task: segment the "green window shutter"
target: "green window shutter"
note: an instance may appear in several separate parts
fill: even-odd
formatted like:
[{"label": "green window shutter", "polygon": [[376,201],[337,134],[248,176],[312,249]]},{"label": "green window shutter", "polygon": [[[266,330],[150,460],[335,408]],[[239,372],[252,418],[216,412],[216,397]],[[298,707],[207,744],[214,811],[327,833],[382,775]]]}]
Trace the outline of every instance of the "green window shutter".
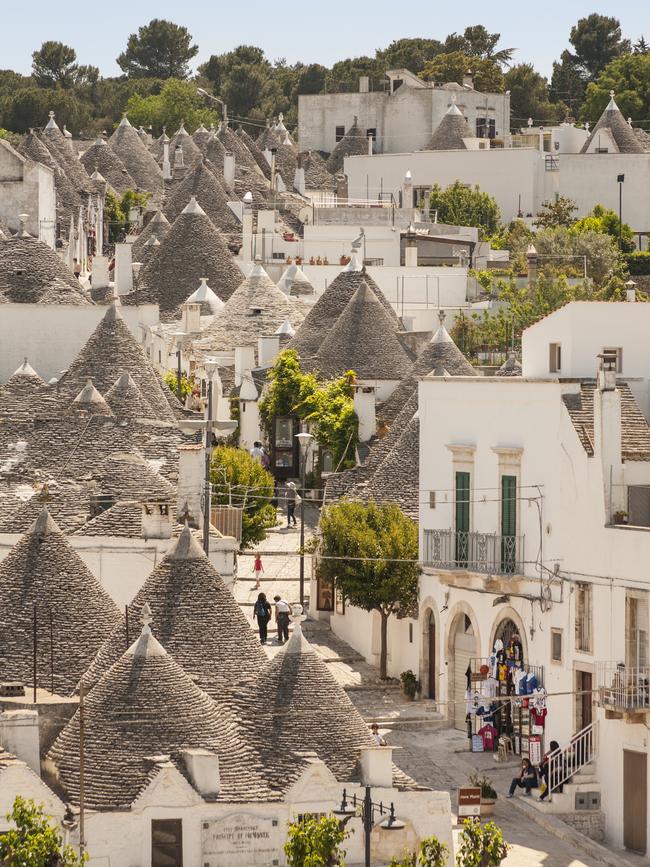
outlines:
[{"label": "green window shutter", "polygon": [[516,476],[504,475],[501,478],[502,513],[501,522],[501,532],[502,536],[516,536]]},{"label": "green window shutter", "polygon": [[456,494],[455,503],[455,526],[456,532],[468,532],[470,520],[470,472],[456,472],[455,477]]}]

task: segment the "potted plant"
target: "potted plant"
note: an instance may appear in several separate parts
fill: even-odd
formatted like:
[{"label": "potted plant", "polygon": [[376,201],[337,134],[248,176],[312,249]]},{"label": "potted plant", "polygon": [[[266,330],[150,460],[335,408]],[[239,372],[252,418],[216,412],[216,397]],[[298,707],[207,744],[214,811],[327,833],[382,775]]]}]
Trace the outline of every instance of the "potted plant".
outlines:
[{"label": "potted plant", "polygon": [[421,688],[420,683],[413,671],[409,669],[400,674],[400,678],[402,690],[408,701],[413,701],[417,693],[419,693]]},{"label": "potted plant", "polygon": [[473,787],[480,788],[481,792],[481,816],[490,816],[494,814],[495,804],[497,797],[497,793],[490,779],[483,775],[476,773],[469,776],[469,781]]},{"label": "potted plant", "polygon": [[621,510],[615,512],[613,518],[615,524],[621,525],[628,524],[628,512]]},{"label": "potted plant", "polygon": [[302,264],[303,260],[301,256],[296,256],[295,260],[295,264],[299,266]]}]

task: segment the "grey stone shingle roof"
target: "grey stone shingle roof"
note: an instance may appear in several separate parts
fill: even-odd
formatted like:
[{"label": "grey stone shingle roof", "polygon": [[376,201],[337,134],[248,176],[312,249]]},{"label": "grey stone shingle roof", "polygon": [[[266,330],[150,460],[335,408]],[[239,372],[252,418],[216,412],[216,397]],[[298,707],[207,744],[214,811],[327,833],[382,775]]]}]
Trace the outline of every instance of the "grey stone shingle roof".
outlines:
[{"label": "grey stone shingle roof", "polygon": [[90,184],[89,177],[66,138],[55,123],[48,123],[42,133],[42,141],[56,160],[77,193],[85,194],[90,191]]},{"label": "grey stone shingle roof", "polygon": [[[187,526],[160,563],[149,576],[130,605],[137,612],[146,601],[150,605],[157,625],[157,633],[169,651],[201,688],[213,697],[230,696],[235,703],[240,702],[238,695],[245,684],[253,680],[265,660],[265,656],[242,611]],[[115,662],[126,642],[125,625],[122,621],[102,647],[85,677],[86,682],[91,685]]]},{"label": "grey stone shingle roof", "polygon": [[289,298],[275,285],[261,265],[255,264],[248,277],[244,279],[226,302],[222,310],[216,314],[208,328],[195,343],[196,347],[211,353],[220,350],[229,350],[237,346],[256,345],[258,337],[274,333],[287,317],[295,326],[301,322],[304,314],[299,303]]},{"label": "grey stone shingle roof", "polygon": [[338,376],[352,369],[360,379],[383,380],[401,380],[409,370],[411,362],[397,336],[397,327],[394,319],[388,313],[367,283],[362,282],[329,332],[323,339],[315,361],[315,368],[328,377]]},{"label": "grey stone shingle roof", "polygon": [[266,127],[260,134],[257,139],[257,144],[262,151],[276,147],[280,144],[280,140],[279,136],[269,123],[267,123]]},{"label": "grey stone shingle roof", "polygon": [[522,376],[522,367],[514,352],[510,352],[507,359],[499,368],[494,375],[507,377],[512,376]]},{"label": "grey stone shingle roof", "polygon": [[30,303],[69,304],[83,306],[93,304],[89,296],[59,256],[46,244],[32,237],[14,236],[5,240],[0,240],[0,303]]},{"label": "grey stone shingle roof", "polygon": [[423,150],[435,151],[440,150],[466,150],[465,138],[476,138],[465,118],[456,105],[452,103],[435,130],[431,138]]},{"label": "grey stone shingle roof", "polygon": [[404,513],[415,521],[419,521],[419,420],[416,413],[411,419],[405,428],[401,428],[400,436],[368,481],[364,489],[357,491],[364,500],[372,499],[378,502],[397,503]]},{"label": "grey stone shingle roof", "polygon": [[335,191],[337,187],[335,176],[328,169],[325,161],[318,151],[302,152],[302,164],[305,174],[305,183],[306,189]]},{"label": "grey stone shingle roof", "polygon": [[192,133],[192,140],[204,157],[207,155],[207,147],[213,134],[201,123],[198,128]]},{"label": "grey stone shingle roof", "polygon": [[270,181],[271,175],[271,168],[261,149],[257,143],[240,125],[236,133],[253,157],[256,163],[266,178]]},{"label": "grey stone shingle roof", "polygon": [[185,209],[175,221],[154,256],[150,257],[141,270],[138,289],[139,297],[159,304],[162,319],[172,319],[178,314],[180,306],[197,287],[202,277],[207,277],[212,288],[222,300],[228,299],[241,282],[242,274],[224,240],[210,219],[195,201],[191,200]]},{"label": "grey stone shingle roof", "polygon": [[287,190],[293,190],[296,169],[298,164],[296,151],[288,144],[282,143],[276,148],[276,168],[283,180]]},{"label": "grey stone shingle roof", "polygon": [[92,415],[96,414],[109,416],[113,414],[110,408],[99,391],[98,391],[90,378],[86,384],[73,400],[70,409],[73,411],[80,411]]},{"label": "grey stone shingle roof", "polygon": [[51,675],[50,611],[52,615],[54,674],[55,691],[65,694],[71,693],[103,642],[119,622],[120,612],[69,544],[47,511],[43,509],[31,529],[14,547],[0,565],[0,637],[0,677],[4,680],[17,680],[33,685],[32,665],[34,604],[37,618],[37,682],[40,687],[50,689]]},{"label": "grey stone shingle roof", "polygon": [[609,131],[620,153],[644,153],[644,148],[632,128],[625,119],[613,98],[613,93],[610,101],[581,149],[581,153],[588,153],[593,141],[601,130],[605,129]]},{"label": "grey stone shingle roof", "polygon": [[208,167],[200,153],[195,163],[177,187],[165,206],[165,215],[171,223],[175,221],[193,197],[219,230],[229,233],[234,232],[241,232],[241,225],[228,205],[229,198],[213,167]]},{"label": "grey stone shingle roof", "polygon": [[131,538],[142,538],[143,532],[142,512],[143,507],[140,502],[133,500],[122,500],[91,519],[76,531],[76,535],[85,536],[109,536]]},{"label": "grey stone shingle roof", "polygon": [[88,518],[88,485],[67,481],[62,483],[51,480],[28,500],[23,502],[0,522],[0,533],[27,533],[42,512],[43,508],[47,508],[49,514],[64,534],[71,534],[83,526]]},{"label": "grey stone shingle roof", "polygon": [[61,380],[61,389],[74,397],[85,384],[88,378],[92,378],[95,385],[101,393],[107,392],[124,372],[130,373],[159,419],[173,420],[173,413],[158,377],[145,353],[127,327],[115,304],[111,304],[100,322]]},{"label": "grey stone shingle roof", "polygon": [[71,214],[78,215],[78,209],[82,203],[81,196],[70,181],[59,163],[34,131],[30,131],[23,139],[18,148],[19,152],[28,158],[47,166],[53,170],[56,195],[56,207],[57,217],[63,222],[63,230],[67,232]]},{"label": "grey stone shingle roof", "polygon": [[29,364],[26,357],[23,362],[10,378],[0,386],[0,417],[7,416],[14,418],[22,417],[28,419],[34,415],[34,407],[33,403],[44,384],[43,380]]},{"label": "grey stone shingle roof", "polygon": [[160,168],[138,134],[125,117],[110,137],[109,142],[114,151],[121,160],[140,189],[150,192],[155,196],[161,193],[163,188],[162,173]]},{"label": "grey stone shingle roof", "polygon": [[[628,384],[622,381],[617,381],[621,399],[621,425],[622,431],[621,460],[650,461],[650,427],[642,413]],[[589,456],[594,455],[594,392],[597,384],[592,380],[582,380],[580,384],[580,391],[575,394],[563,394],[563,401],[582,445]]]},{"label": "grey stone shingle roof", "polygon": [[230,127],[222,122],[217,132],[217,136],[227,152],[231,152],[234,155],[236,164],[253,171],[257,174],[262,174],[253,156],[243,142]]},{"label": "grey stone shingle roof", "polygon": [[183,154],[183,165],[187,167],[192,166],[202,155],[201,150],[186,130],[182,123],[181,126],[172,137],[169,144],[170,161],[173,167],[176,165],[176,151],[179,146]]},{"label": "grey stone shingle roof", "polygon": [[[183,751],[189,749],[208,750],[219,757],[220,792],[206,795],[206,800],[245,802],[270,799],[272,795],[262,778],[259,759],[242,739],[239,725],[225,702],[209,698],[153,636],[146,625],[142,633],[87,695],[84,708],[85,742],[85,802],[88,807],[99,810],[129,807],[151,780],[155,757],[166,756],[186,777]],[[79,715],[78,711],[59,735],[47,756],[59,773],[59,782],[73,803],[79,803]]]},{"label": "grey stone shingle roof", "polygon": [[169,231],[170,225],[169,221],[163,212],[158,210],[147,223],[132,244],[132,261],[142,261],[141,257],[146,254],[144,251],[145,246],[151,238],[157,238],[161,243]]},{"label": "grey stone shingle roof", "polygon": [[106,402],[117,419],[155,418],[156,414],[131,375],[126,371],[116,381],[104,395]]},{"label": "grey stone shingle roof", "polygon": [[397,322],[397,317],[392,307],[371,277],[362,270],[349,270],[345,268],[330,284],[310,310],[288,347],[297,351],[304,369],[313,364],[321,344],[356,291],[363,282],[369,285],[391,317]]},{"label": "grey stone shingle roof", "polygon": [[333,175],[343,171],[345,157],[360,155],[367,155],[368,151],[368,138],[358,125],[355,118],[354,123],[347,131],[344,136],[335,146],[326,163],[327,170]]},{"label": "grey stone shingle roof", "polygon": [[378,409],[378,415],[382,421],[389,424],[393,422],[413,393],[417,392],[418,382],[419,377],[424,376],[436,370],[443,370],[452,376],[478,376],[477,372],[470,364],[451,338],[451,337],[442,323],[430,342],[425,347],[415,360],[409,372],[389,397]]},{"label": "grey stone shingle roof", "polygon": [[137,185],[120,158],[113,150],[110,144],[103,139],[99,137],[90,148],[81,155],[80,161],[90,176],[97,169],[109,185],[118,195],[122,195],[127,189],[135,189]]}]

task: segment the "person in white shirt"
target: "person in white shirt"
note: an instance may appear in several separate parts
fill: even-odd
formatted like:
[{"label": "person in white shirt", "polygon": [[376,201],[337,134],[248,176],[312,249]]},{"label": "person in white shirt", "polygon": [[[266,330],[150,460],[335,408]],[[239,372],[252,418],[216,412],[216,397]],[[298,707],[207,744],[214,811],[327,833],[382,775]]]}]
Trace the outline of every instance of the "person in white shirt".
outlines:
[{"label": "person in white shirt", "polygon": [[371,726],[371,737],[373,741],[375,746],[385,746],[386,742],[382,735],[379,733],[378,724],[374,722]]},{"label": "person in white shirt", "polygon": [[250,454],[253,459],[262,464],[262,460],[264,453],[261,442],[255,440],[253,448],[250,450]]},{"label": "person in white shirt", "polygon": [[278,644],[282,644],[289,639],[288,629],[289,625],[289,617],[291,610],[289,603],[280,596],[274,596],[275,610],[275,618],[277,626]]}]

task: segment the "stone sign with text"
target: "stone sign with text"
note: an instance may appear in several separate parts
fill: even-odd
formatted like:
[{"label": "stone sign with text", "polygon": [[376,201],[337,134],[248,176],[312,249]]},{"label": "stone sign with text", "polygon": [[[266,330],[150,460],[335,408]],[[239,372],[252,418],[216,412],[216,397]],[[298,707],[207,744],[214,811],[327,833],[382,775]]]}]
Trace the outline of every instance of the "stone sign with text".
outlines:
[{"label": "stone sign with text", "polygon": [[226,865],[234,867],[254,867],[271,867],[275,864],[279,864],[282,847],[280,820],[248,813],[240,812],[230,814],[222,818],[202,822],[202,837],[203,867],[222,867]]}]

